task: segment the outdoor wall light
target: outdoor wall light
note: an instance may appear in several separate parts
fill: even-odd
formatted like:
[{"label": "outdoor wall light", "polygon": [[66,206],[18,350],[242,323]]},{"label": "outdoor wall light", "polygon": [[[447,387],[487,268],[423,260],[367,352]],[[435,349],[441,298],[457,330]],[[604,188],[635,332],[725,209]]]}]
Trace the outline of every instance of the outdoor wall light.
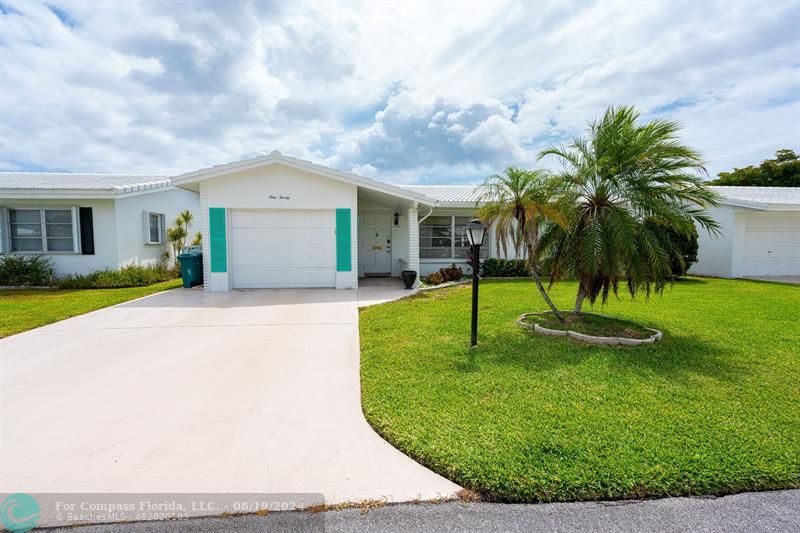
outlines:
[{"label": "outdoor wall light", "polygon": [[397,226],[399,225],[399,216],[400,216],[398,212],[395,212],[394,215],[394,225]]}]

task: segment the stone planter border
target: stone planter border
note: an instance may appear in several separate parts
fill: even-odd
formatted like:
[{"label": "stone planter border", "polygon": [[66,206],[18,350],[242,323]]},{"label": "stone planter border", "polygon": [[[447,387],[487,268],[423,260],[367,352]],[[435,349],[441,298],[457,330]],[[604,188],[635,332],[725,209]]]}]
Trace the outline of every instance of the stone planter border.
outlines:
[{"label": "stone planter border", "polygon": [[[646,344],[651,344],[660,340],[663,336],[661,331],[651,328],[643,326],[646,329],[653,332],[653,335],[644,339],[637,339],[618,337],[611,337],[587,335],[571,330],[560,330],[545,328],[536,323],[531,324],[525,321],[526,317],[548,314],[549,313],[523,313],[517,320],[517,324],[521,327],[541,335],[565,337],[569,337],[584,343],[598,345],[607,345],[614,346],[618,345],[627,346],[636,346]],[[605,316],[593,313],[581,313],[584,314],[598,316]]]},{"label": "stone planter border", "polygon": [[446,282],[436,285],[431,285],[424,287],[419,287],[419,292],[424,292],[441,289],[445,288],[459,285],[463,285],[471,283],[471,279],[462,279],[462,280]]}]

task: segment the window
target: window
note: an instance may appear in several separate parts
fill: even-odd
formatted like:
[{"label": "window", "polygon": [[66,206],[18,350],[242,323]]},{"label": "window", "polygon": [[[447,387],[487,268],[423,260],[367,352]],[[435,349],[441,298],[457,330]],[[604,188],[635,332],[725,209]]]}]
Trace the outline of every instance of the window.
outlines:
[{"label": "window", "polygon": [[146,244],[164,244],[164,215],[159,213],[145,212],[146,228]]},{"label": "window", "polygon": [[[420,259],[442,259],[458,261],[465,260],[469,242],[464,228],[472,217],[448,215],[444,216],[430,216],[420,224]],[[481,257],[487,257],[488,242],[481,249]]]},{"label": "window", "polygon": [[19,253],[76,252],[77,248],[75,236],[75,212],[74,208],[60,209],[44,209],[24,208],[24,209],[8,209],[10,251]]}]

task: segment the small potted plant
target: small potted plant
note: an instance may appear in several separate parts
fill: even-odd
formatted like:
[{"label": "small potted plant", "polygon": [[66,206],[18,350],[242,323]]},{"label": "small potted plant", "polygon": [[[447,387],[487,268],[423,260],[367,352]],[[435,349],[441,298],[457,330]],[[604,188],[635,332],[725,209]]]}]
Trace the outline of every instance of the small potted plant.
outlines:
[{"label": "small potted plant", "polygon": [[412,289],[416,280],[417,276],[417,272],[412,270],[403,270],[401,273],[401,278],[405,286],[405,289]]}]

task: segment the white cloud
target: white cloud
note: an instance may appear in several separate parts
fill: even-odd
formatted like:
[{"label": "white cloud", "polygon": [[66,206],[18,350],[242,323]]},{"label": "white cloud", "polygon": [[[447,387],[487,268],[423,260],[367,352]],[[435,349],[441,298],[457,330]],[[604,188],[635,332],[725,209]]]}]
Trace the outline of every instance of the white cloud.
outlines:
[{"label": "white cloud", "polygon": [[683,122],[685,140],[705,154],[711,173],[760,161],[782,147],[800,148],[800,36],[797,32],[800,4],[793,2],[755,3],[701,2],[679,5],[667,2],[441,3],[359,3],[346,5],[257,2],[140,3],[53,2],[55,12],[43,3],[0,0],[0,167],[104,171],[184,171],[276,149],[377,178],[404,182],[475,181],[510,164],[534,166],[539,149],[579,133],[610,104],[637,104],[647,117],[666,116]]}]

